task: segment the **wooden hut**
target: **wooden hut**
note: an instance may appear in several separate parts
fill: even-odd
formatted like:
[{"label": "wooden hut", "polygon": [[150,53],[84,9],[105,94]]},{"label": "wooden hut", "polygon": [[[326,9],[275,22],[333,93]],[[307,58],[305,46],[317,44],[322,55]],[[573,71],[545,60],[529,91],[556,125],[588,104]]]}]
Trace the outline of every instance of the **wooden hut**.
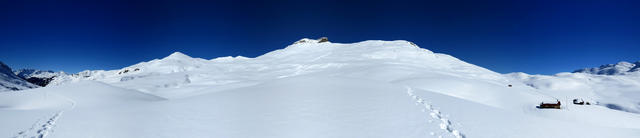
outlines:
[{"label": "wooden hut", "polygon": [[558,103],[547,103],[541,102],[539,106],[536,108],[545,109],[560,109],[561,107],[561,102],[559,101],[556,102]]}]

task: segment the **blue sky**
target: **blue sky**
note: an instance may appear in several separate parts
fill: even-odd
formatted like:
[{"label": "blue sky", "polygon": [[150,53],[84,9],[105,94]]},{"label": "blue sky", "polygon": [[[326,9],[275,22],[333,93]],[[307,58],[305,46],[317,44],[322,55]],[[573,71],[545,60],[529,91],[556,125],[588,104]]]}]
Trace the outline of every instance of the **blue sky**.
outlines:
[{"label": "blue sky", "polygon": [[303,37],[315,38],[325,36],[334,42],[348,43],[366,40],[408,40],[435,52],[449,54],[463,60],[501,73],[522,72],[537,74],[549,74],[622,61],[639,61],[640,55],[640,3],[632,1],[590,1],[586,0],[570,1],[547,0],[524,1],[299,1],[134,1],[42,1],[0,1],[0,60],[15,68],[31,68],[71,72],[76,72],[87,69],[117,69],[140,62],[164,57],[175,51],[180,51],[191,56],[209,59],[222,56],[244,56],[253,57],[281,48]]}]

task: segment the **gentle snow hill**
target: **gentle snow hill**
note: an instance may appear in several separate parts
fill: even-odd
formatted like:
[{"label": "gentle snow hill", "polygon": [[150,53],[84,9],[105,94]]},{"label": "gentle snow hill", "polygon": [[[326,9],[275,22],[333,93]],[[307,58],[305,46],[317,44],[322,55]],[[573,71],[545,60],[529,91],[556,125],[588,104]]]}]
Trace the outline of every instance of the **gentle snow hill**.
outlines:
[{"label": "gentle snow hill", "polygon": [[87,107],[99,107],[116,105],[127,104],[134,102],[144,102],[164,100],[165,99],[152,95],[150,95],[136,91],[112,86],[101,82],[89,81],[82,81],[82,82],[67,84],[69,85],[48,87],[37,89],[32,89],[16,92],[10,92],[0,93],[0,101],[1,99],[0,107],[20,109],[26,110],[31,109],[46,109],[69,106],[69,104],[82,103],[74,106],[82,108]]},{"label": "gentle snow hill", "polygon": [[[270,52],[256,58],[234,57],[217,58],[209,60],[191,57],[178,52],[167,57],[137,64],[117,70],[103,71],[87,71],[63,77],[56,77],[54,86],[0,95],[0,111],[0,122],[9,122],[0,126],[0,132],[10,137],[35,136],[68,137],[441,137],[640,137],[640,115],[608,109],[602,106],[581,106],[568,104],[549,90],[531,87],[528,82],[467,63],[449,55],[431,52],[407,41],[387,41],[373,40],[354,43],[334,43],[322,40],[304,39],[282,49]],[[561,110],[534,108],[540,101],[554,101],[558,98],[564,102]],[[54,123],[38,121],[44,119]]]},{"label": "gentle snow hill", "polygon": [[0,92],[7,91],[13,91],[29,89],[34,88],[38,88],[38,86],[34,85],[15,75],[10,67],[5,64],[1,62],[0,63]]}]

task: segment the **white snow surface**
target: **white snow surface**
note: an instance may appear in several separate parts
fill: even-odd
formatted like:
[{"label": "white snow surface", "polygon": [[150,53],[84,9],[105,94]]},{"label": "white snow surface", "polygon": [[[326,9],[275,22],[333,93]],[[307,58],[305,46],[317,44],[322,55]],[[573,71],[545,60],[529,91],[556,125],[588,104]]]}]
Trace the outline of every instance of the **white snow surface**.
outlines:
[{"label": "white snow surface", "polygon": [[640,113],[640,74],[636,73],[631,73],[612,75],[602,75],[586,73],[560,73],[553,75],[531,75],[523,73],[511,73],[505,75],[509,77],[522,82],[531,87],[535,88],[548,95],[561,99],[569,101],[573,99],[579,99],[612,109],[634,113]]},{"label": "white snow surface", "polygon": [[[60,137],[251,137],[448,137],[640,137],[640,115],[599,106],[574,105],[554,94],[553,89],[542,89],[529,86],[525,80],[531,76],[524,74],[503,75],[465,62],[445,54],[434,53],[407,41],[384,41],[374,40],[347,44],[326,42],[322,43],[297,43],[255,58],[237,57],[225,57],[208,60],[199,58],[193,58],[178,52],[167,57],[137,64],[117,70],[85,71],[75,75],[56,77],[54,86],[0,94],[0,134],[9,137],[28,137],[35,136]],[[541,101],[554,101],[563,100],[562,109],[538,109],[534,107]],[[576,91],[575,95],[583,96],[581,91]]]}]

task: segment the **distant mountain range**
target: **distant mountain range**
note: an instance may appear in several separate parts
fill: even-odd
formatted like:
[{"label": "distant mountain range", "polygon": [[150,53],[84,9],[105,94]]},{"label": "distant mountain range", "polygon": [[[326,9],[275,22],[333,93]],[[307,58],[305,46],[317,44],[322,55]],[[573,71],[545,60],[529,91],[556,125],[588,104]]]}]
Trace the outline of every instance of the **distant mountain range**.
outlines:
[{"label": "distant mountain range", "polygon": [[26,89],[37,88],[38,86],[28,82],[22,78],[18,77],[20,76],[15,75],[11,68],[5,64],[1,62],[0,63],[0,91],[8,91],[12,90],[15,91],[22,90]]},{"label": "distant mountain range", "polygon": [[47,71],[32,69],[20,69],[13,72],[19,77],[33,84],[43,87],[47,86],[55,77],[60,76],[66,76],[67,74],[63,72],[56,72],[48,70]]},{"label": "distant mountain range", "polygon": [[0,91],[16,91],[34,88],[42,87],[46,86],[57,77],[68,76],[68,74],[61,72],[56,72],[48,70],[48,71],[33,69],[25,69],[13,70],[7,65],[1,62],[0,63]]},{"label": "distant mountain range", "polygon": [[623,61],[616,64],[608,64],[593,68],[586,68],[573,71],[573,73],[584,73],[602,75],[621,75],[634,72],[639,72],[640,70],[640,61],[639,61],[632,63]]}]

